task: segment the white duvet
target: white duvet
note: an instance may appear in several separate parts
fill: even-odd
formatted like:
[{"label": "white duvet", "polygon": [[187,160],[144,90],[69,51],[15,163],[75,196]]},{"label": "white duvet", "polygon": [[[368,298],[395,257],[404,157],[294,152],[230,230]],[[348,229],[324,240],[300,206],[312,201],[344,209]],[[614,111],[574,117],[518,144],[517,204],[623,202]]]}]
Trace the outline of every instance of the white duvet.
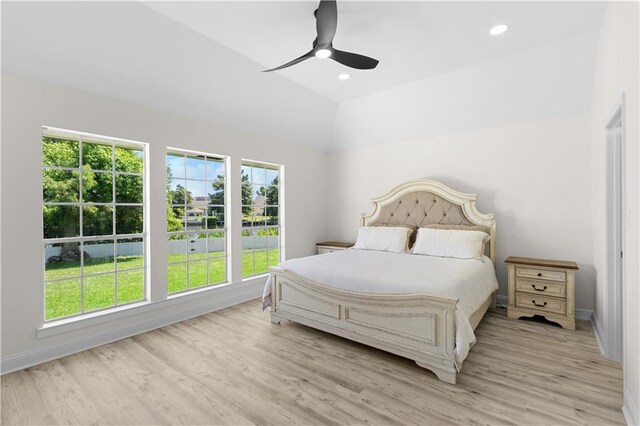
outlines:
[{"label": "white duvet", "polygon": [[[336,252],[284,261],[279,266],[318,283],[331,287],[358,292],[387,294],[400,293],[423,293],[436,296],[459,299],[456,315],[456,344],[455,353],[456,363],[459,369],[476,339],[469,318],[486,300],[490,294],[498,288],[494,267],[490,259],[484,256],[482,260],[472,259],[457,259],[367,250],[350,249]],[[263,310],[271,304],[271,283],[269,278],[263,292]]]}]

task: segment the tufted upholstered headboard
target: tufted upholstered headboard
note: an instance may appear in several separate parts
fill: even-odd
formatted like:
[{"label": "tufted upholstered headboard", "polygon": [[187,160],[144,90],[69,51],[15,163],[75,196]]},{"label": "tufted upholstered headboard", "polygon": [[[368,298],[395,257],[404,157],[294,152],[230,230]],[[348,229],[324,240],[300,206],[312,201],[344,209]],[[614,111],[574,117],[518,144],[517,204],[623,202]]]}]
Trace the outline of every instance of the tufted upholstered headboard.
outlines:
[{"label": "tufted upholstered headboard", "polygon": [[437,181],[423,179],[406,182],[395,188],[386,195],[372,200],[374,208],[371,214],[362,213],[361,226],[388,225],[404,225],[416,227],[423,227],[430,224],[455,225],[477,225],[482,227],[491,237],[486,253],[496,265],[496,224],[492,214],[483,214],[478,211],[476,206],[477,194],[467,194],[456,191]]}]

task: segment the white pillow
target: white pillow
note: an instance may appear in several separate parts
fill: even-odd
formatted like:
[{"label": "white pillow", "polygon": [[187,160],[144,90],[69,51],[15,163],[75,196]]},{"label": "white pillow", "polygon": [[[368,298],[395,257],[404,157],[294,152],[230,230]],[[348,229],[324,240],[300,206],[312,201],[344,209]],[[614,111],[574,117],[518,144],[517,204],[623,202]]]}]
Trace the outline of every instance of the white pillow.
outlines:
[{"label": "white pillow", "polygon": [[485,232],[479,231],[444,229],[420,228],[418,231],[416,242],[413,248],[413,254],[464,259],[481,259],[483,255],[484,240],[489,236]]},{"label": "white pillow", "polygon": [[406,253],[408,250],[409,235],[413,232],[413,229],[405,227],[398,227],[377,226],[373,227],[363,227],[359,228],[357,240],[353,247],[354,249],[371,250],[386,251],[398,253]]}]

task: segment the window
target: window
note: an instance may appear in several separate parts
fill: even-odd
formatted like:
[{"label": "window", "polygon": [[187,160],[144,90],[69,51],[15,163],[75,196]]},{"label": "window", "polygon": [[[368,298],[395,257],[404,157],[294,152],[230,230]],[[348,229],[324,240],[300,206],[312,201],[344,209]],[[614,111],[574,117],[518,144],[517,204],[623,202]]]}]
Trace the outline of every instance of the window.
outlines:
[{"label": "window", "polygon": [[226,163],[223,157],[185,152],[171,149],[166,155],[167,177],[168,284],[167,291],[171,294],[227,282],[226,229],[225,215],[226,203],[225,193],[226,181]]},{"label": "window", "polygon": [[281,166],[253,162],[243,161],[241,178],[242,184],[242,218],[243,230],[242,234],[243,246],[242,276],[246,277],[266,273],[269,266],[276,266],[280,261],[281,234],[280,209],[280,174]]},{"label": "window", "polygon": [[45,304],[45,320],[51,320],[143,300],[146,294],[145,263],[145,144],[62,131],[46,128],[43,134],[43,212]]}]

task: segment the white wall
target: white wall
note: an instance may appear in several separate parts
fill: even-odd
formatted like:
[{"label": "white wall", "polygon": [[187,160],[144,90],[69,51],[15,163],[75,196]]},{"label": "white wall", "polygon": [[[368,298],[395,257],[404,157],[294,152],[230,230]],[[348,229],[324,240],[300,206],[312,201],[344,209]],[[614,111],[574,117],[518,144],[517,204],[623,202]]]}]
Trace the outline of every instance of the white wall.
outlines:
[{"label": "white wall", "polygon": [[496,59],[352,100],[340,104],[337,112],[334,149],[339,150],[376,144],[398,142],[464,132],[484,128],[492,128],[521,123],[527,123],[565,115],[588,113],[593,85],[593,72],[597,42],[597,33],[590,33]]},{"label": "white wall", "polygon": [[371,211],[370,199],[384,194],[398,184],[411,179],[428,178],[441,181],[455,189],[478,194],[478,207],[480,212],[494,212],[497,223],[497,250],[500,293],[506,295],[506,270],[503,261],[511,255],[570,260],[578,262],[580,270],[577,276],[576,308],[592,310],[594,282],[591,242],[589,151],[589,115],[581,114],[567,117],[443,136],[354,149],[329,154],[329,224],[330,239],[353,241],[356,236],[360,213]]},{"label": "white wall", "polygon": [[[261,295],[260,285],[264,280],[253,283],[241,283],[241,259],[238,255],[242,242],[240,223],[240,198],[231,196],[240,191],[240,163],[242,158],[278,163],[285,165],[285,249],[287,258],[314,254],[314,243],[326,238],[327,208],[326,181],[317,177],[326,175],[326,154],[303,146],[280,144],[163,113],[60,87],[2,74],[2,131],[1,184],[2,202],[1,245],[3,254],[1,316],[3,369],[23,367],[24,361],[37,362],[48,356],[57,356],[88,346],[95,345],[162,324],[211,310],[218,306]],[[36,329],[42,325],[43,309],[43,266],[42,225],[41,151],[42,125],[46,125],[145,142],[149,144],[149,163],[150,209],[149,226],[151,251],[149,256],[152,305],[134,309],[126,318],[115,315],[111,321],[88,320],[84,327],[53,335],[49,332],[36,334]],[[166,171],[164,154],[169,146],[231,156],[230,193],[236,214],[229,218],[232,229],[231,238],[235,248],[232,266],[232,280],[237,285],[180,298],[164,299],[166,283]]]},{"label": "white wall", "polygon": [[63,86],[202,121],[209,124],[286,142],[323,148],[330,136],[337,106],[331,101],[277,73],[261,73],[265,67],[229,48],[165,16],[158,14],[140,1],[73,1],[69,2],[2,2],[2,72]]},{"label": "white wall", "polygon": [[627,213],[626,240],[623,279],[625,286],[623,297],[623,309],[625,326],[624,337],[624,410],[628,423],[640,424],[638,413],[640,406],[640,318],[639,314],[640,298],[639,284],[640,278],[639,264],[640,252],[640,216],[639,195],[640,191],[639,108],[639,18],[639,6],[637,2],[611,2],[607,7],[600,34],[597,57],[592,109],[592,137],[591,144],[592,166],[592,218],[594,263],[596,271],[596,293],[595,316],[604,328],[607,315],[606,305],[605,258],[605,148],[604,127],[622,93],[625,93],[626,108],[625,119],[625,184]]},{"label": "white wall", "polygon": [[595,275],[591,251],[589,118],[597,35],[590,33],[423,80],[343,103],[338,109],[336,151],[330,154],[329,233],[330,238],[352,240],[356,236],[359,214],[370,209],[370,199],[409,179],[426,178],[441,180],[456,189],[479,194],[478,205],[481,211],[495,213],[498,231],[498,273],[501,294],[506,295],[506,271],[503,260],[510,255],[573,260],[578,262],[576,306],[584,317],[593,308]]}]

